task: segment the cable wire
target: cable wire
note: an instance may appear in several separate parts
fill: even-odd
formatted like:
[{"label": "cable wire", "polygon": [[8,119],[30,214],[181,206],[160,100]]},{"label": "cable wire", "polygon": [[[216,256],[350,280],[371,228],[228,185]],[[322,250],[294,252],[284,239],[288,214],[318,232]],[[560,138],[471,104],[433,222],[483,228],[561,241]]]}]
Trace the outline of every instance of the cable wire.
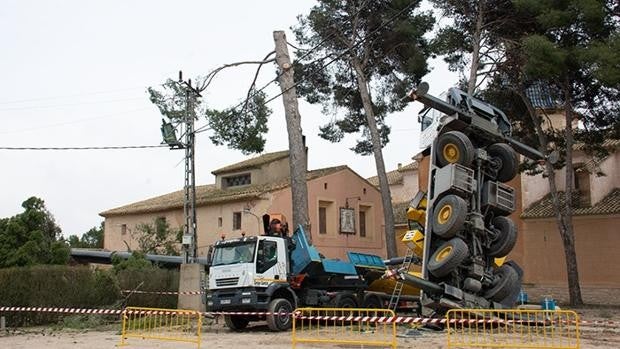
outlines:
[{"label": "cable wire", "polygon": [[[366,36],[349,48],[345,50],[330,61],[326,64],[320,67],[319,70],[323,70],[330,65],[363,43],[375,34],[380,30],[391,23],[395,20],[401,15],[412,7],[417,2],[412,2],[407,6],[389,19]],[[286,89],[280,93],[272,97],[264,102],[264,104],[267,104],[281,96],[290,90],[295,88],[305,80],[303,79],[294,84],[294,85]],[[330,56],[326,56],[321,59],[324,60]],[[314,73],[310,75],[317,74]]]},{"label": "cable wire", "polygon": [[[297,61],[301,61],[322,46],[328,41],[332,39],[337,33],[332,33],[327,37],[322,40],[317,44],[313,47],[309,49],[302,49],[295,46],[287,41],[286,43],[290,46],[298,50],[302,51],[306,51],[303,55],[298,58],[297,57]],[[268,82],[249,96],[248,96],[239,103],[230,109],[234,110],[246,104],[248,100],[254,97],[261,92],[270,85],[278,80],[284,73],[284,71],[278,73],[276,77]],[[312,64],[323,61],[330,56],[326,56],[313,61],[309,64]],[[351,16],[354,17],[360,13],[367,5],[363,4],[356,13]]]},{"label": "cable wire", "polygon": [[101,146],[79,147],[0,147],[0,150],[21,150],[50,151],[54,151],[77,150],[110,150],[133,149],[138,149],[157,148],[170,147],[166,144],[161,144],[159,145],[147,145],[125,146]]}]

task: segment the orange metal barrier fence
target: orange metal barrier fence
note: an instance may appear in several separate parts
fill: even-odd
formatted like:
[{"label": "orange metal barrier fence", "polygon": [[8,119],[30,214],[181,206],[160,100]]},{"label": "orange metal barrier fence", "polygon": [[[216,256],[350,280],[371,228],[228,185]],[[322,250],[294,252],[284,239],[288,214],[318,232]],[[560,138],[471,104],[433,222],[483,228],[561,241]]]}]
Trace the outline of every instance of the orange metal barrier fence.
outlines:
[{"label": "orange metal barrier fence", "polygon": [[389,347],[396,348],[396,324],[394,311],[387,309],[327,308],[297,308],[293,315],[292,344],[294,349],[298,344],[313,344],[313,348],[316,344],[344,344]]},{"label": "orange metal barrier fence", "polygon": [[127,338],[133,338],[150,339],[183,342],[194,343],[200,348],[201,338],[202,316],[200,312],[189,310],[170,309],[127,307],[122,314],[121,346],[127,345]]},{"label": "orange metal barrier fence", "polygon": [[534,348],[557,349],[576,349],[580,347],[579,323],[578,315],[574,311],[556,310],[522,310],[518,309],[504,310],[455,309],[448,311],[446,316],[447,330],[447,348]]}]

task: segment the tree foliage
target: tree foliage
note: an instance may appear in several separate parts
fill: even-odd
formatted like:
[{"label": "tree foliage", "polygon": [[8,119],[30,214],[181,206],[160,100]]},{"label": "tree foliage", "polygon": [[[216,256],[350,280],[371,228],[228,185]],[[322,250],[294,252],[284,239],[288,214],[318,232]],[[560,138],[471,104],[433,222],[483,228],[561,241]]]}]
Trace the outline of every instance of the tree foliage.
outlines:
[{"label": "tree foliage", "polygon": [[[618,2],[606,0],[514,0],[515,15],[522,19],[519,24],[503,31],[506,47],[506,59],[500,66],[501,73],[497,75],[487,94],[501,101],[510,108],[525,140],[546,152],[549,145],[559,150],[563,160],[559,166],[563,168],[565,179],[564,194],[560,193],[556,184],[553,167],[547,162],[544,169],[548,179],[559,232],[563,242],[566,260],[570,301],[574,305],[582,304],[579,281],[572,215],[572,194],[574,189],[573,146],[575,142],[581,142],[591,151],[597,151],[600,155],[606,151],[601,145],[603,139],[611,137],[617,138],[620,121],[619,107],[618,72],[616,45],[619,31]],[[533,91],[541,92],[553,98],[564,116],[564,129],[554,129],[543,108],[537,110],[527,94]],[[574,119],[579,120],[579,127],[573,128]]]},{"label": "tree foliage", "polygon": [[60,227],[56,223],[54,217],[47,209],[43,200],[36,197],[31,197],[22,203],[24,211],[12,217],[0,219],[0,267],[25,266],[40,264],[64,264],[68,262],[69,256],[69,249],[62,239]]},{"label": "tree foliage", "polygon": [[73,248],[103,248],[104,230],[104,222],[101,222],[100,226],[91,228],[90,230],[82,235],[82,237],[78,237],[77,235],[70,235],[68,239],[69,246]]},{"label": "tree foliage", "polygon": [[176,229],[172,229],[163,216],[155,219],[153,223],[142,223],[136,226],[136,232],[132,232],[132,236],[138,243],[138,252],[145,254],[179,255],[179,247],[182,240],[183,231],[182,228]]},{"label": "tree foliage", "polygon": [[214,133],[210,137],[211,141],[217,145],[224,145],[241,150],[245,154],[262,152],[266,141],[264,137],[268,130],[267,123],[271,111],[265,104],[265,93],[253,91],[252,96],[248,103],[241,107],[228,108],[224,110],[207,110],[206,115],[210,126]]},{"label": "tree foliage", "polygon": [[[293,28],[297,41],[305,47],[318,47],[310,53],[302,50],[297,54],[303,58],[295,62],[295,74],[298,78],[297,92],[310,103],[322,105],[324,112],[330,120],[320,128],[320,137],[333,142],[340,142],[346,134],[357,134],[362,136],[351,149],[357,153],[367,155],[372,153],[370,134],[356,75],[352,60],[359,61],[370,90],[373,108],[383,146],[388,143],[390,130],[384,119],[389,113],[401,110],[407,105],[401,97],[429,71],[426,61],[430,53],[430,46],[424,36],[432,27],[435,19],[428,13],[417,14],[414,10],[420,3],[399,0],[367,1],[349,1],[323,0],[313,7],[308,15],[298,17],[299,23]],[[326,63],[337,57],[343,52],[347,52],[325,68]],[[404,9],[404,13],[391,22],[389,20]]]},{"label": "tree foliage", "polygon": [[437,54],[444,55],[444,59],[449,65],[449,69],[461,73],[461,85],[465,85],[469,93],[474,93],[481,84],[496,71],[498,66],[504,59],[504,50],[505,44],[501,39],[505,29],[515,25],[520,19],[515,14],[511,0],[431,0],[435,8],[439,9],[445,17],[450,18],[451,24],[441,26],[432,42]]},{"label": "tree foliage", "polygon": [[[215,145],[226,145],[230,148],[241,150],[244,154],[257,153],[264,151],[265,140],[264,136],[268,130],[267,123],[271,110],[265,105],[265,95],[262,91],[249,94],[247,102],[240,106],[229,108],[223,110],[211,109],[204,106],[201,98],[196,97],[192,92],[188,94],[186,88],[172,79],[168,79],[158,89],[151,87],[147,89],[151,102],[157,106],[161,114],[167,118],[175,125],[182,123],[187,116],[187,110],[189,110],[190,116],[200,119],[204,118],[212,132],[210,139]],[[186,105],[190,106],[186,110]]]}]

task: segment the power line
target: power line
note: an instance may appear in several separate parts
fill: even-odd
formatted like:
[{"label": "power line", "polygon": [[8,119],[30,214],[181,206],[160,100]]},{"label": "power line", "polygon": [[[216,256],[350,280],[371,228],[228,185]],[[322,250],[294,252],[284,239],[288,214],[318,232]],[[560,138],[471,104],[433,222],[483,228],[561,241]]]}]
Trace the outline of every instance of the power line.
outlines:
[{"label": "power line", "polygon": [[0,105],[9,104],[17,104],[27,102],[47,100],[60,99],[92,95],[103,94],[107,94],[124,91],[141,89],[145,87],[141,86],[137,86],[135,87],[131,87],[119,89],[111,90],[98,91],[83,93],[74,94],[66,95],[61,95],[45,97],[8,101],[0,101]]},{"label": "power line", "polygon": [[74,120],[38,126],[34,127],[15,130],[9,131],[0,132],[0,134],[9,134],[26,132],[57,127],[74,124],[96,120],[102,119],[115,116],[146,110],[151,108],[141,108],[119,112],[111,113],[93,117]]},{"label": "power line", "polygon": [[[332,39],[336,36],[336,33],[332,33],[327,37],[322,40],[317,44],[313,47],[309,49],[302,49],[295,46],[287,41],[288,45],[298,50],[302,51],[306,51],[301,57],[297,58],[297,62],[302,60],[311,54],[322,46],[328,41]],[[234,110],[246,104],[248,101],[266,88],[273,83],[278,81],[278,80],[284,73],[283,71],[278,73],[276,77],[268,82],[263,86],[247,97],[239,103],[230,109]],[[352,17],[354,17],[357,15],[365,8],[366,4],[364,3]],[[315,60],[310,64],[312,64],[323,61],[330,56],[326,56]],[[281,96],[287,90],[275,97]],[[291,88],[293,88],[297,85],[295,85]]]},{"label": "power line", "polygon": [[12,111],[19,110],[40,109],[44,109],[61,107],[72,106],[84,105],[99,104],[119,102],[125,101],[138,100],[143,100],[143,97],[135,97],[133,98],[128,98],[108,100],[98,101],[71,103],[51,105],[37,106],[19,107],[1,108],[0,111]]},{"label": "power line", "polygon": [[[318,70],[322,70],[333,63],[338,60],[343,56],[359,46],[383,28],[388,25],[416,4],[416,2],[411,2],[411,3],[389,19],[355,44],[338,55],[326,64],[322,65]],[[276,95],[265,101],[264,104],[268,104],[290,90],[300,85],[305,79],[301,79],[293,85]],[[277,77],[262,88],[232,108],[230,109],[235,109],[244,104],[251,98],[275,81],[281,76],[282,72]],[[323,40],[314,48],[310,50],[304,55],[301,57],[305,57],[323,44],[336,34],[333,34]],[[325,56],[310,63],[322,62],[330,56]],[[363,9],[362,8],[356,12],[358,13]],[[310,75],[317,74],[315,72]]]},{"label": "power line", "polygon": [[14,150],[21,151],[25,150],[44,151],[55,151],[78,150],[110,150],[133,149],[164,148],[168,148],[168,145],[164,144],[158,145],[147,145],[125,146],[101,146],[79,147],[0,147],[0,150]]}]

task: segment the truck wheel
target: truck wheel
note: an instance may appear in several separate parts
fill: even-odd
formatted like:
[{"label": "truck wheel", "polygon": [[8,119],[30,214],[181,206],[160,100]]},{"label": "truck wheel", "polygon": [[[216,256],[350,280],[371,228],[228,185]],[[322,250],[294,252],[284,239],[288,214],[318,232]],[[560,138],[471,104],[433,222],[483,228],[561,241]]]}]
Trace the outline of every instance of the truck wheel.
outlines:
[{"label": "truck wheel", "polygon": [[518,274],[515,269],[508,265],[503,265],[495,271],[494,276],[494,281],[490,289],[488,289],[484,294],[484,298],[499,302],[503,300],[513,293],[515,289],[520,287]]},{"label": "truck wheel", "polygon": [[494,160],[498,162],[498,167],[496,179],[501,182],[507,182],[513,179],[517,175],[518,169],[518,159],[515,151],[507,143],[496,143],[491,145],[487,148],[487,152]]},{"label": "truck wheel", "polygon": [[436,153],[438,165],[442,167],[449,164],[457,163],[468,167],[472,162],[474,158],[474,148],[472,142],[464,133],[457,131],[450,131],[439,136]]},{"label": "truck wheel", "polygon": [[383,304],[381,300],[378,296],[371,294],[369,294],[365,296],[363,301],[362,308],[369,309],[381,309],[383,308]]},{"label": "truck wheel", "polygon": [[514,248],[517,238],[517,230],[515,224],[509,217],[499,216],[493,219],[493,224],[496,234],[496,238],[492,241],[487,253],[491,257],[504,257]]},{"label": "truck wheel", "polygon": [[456,195],[448,195],[443,197],[435,207],[433,216],[432,227],[434,233],[445,239],[449,239],[455,236],[458,231],[462,230],[464,224],[466,219],[468,209],[466,200]]},{"label": "truck wheel", "polygon": [[523,274],[523,270],[521,268],[515,261],[509,261],[504,264],[511,266],[516,272],[518,276],[518,287],[514,287],[512,291],[506,298],[502,299],[499,303],[505,307],[510,308],[514,307],[517,302],[519,294],[521,290]]},{"label": "truck wheel", "polygon": [[282,298],[275,298],[269,303],[268,312],[272,314],[266,316],[267,325],[271,331],[285,331],[291,328],[292,324],[292,320],[291,317],[293,312],[293,308],[289,300]]},{"label": "truck wheel", "polygon": [[233,330],[234,331],[240,331],[244,329],[248,326],[249,322],[249,320],[243,317],[237,316],[225,315],[224,318],[225,323],[229,329]]},{"label": "truck wheel", "polygon": [[456,237],[444,243],[433,253],[428,262],[427,268],[431,274],[440,278],[449,274],[457,268],[465,259],[469,255],[469,251],[468,247],[462,239]]},{"label": "truck wheel", "polygon": [[329,305],[330,307],[335,308],[357,308],[357,303],[353,295],[349,293],[340,293],[330,300]]}]

